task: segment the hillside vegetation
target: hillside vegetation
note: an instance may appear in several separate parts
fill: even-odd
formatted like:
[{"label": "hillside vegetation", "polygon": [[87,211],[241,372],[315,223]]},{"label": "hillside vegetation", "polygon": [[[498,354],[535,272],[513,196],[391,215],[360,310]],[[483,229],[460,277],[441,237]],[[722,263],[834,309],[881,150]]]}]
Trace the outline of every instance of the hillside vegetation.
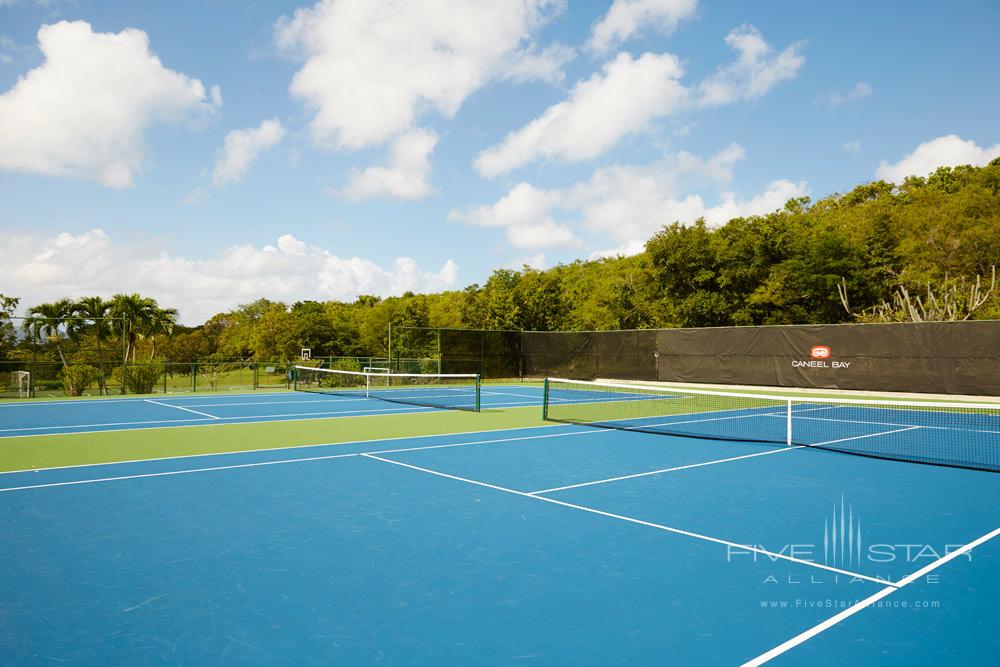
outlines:
[{"label": "hillside vegetation", "polygon": [[[985,281],[978,293],[982,302],[971,316],[980,319],[1000,318],[1000,290],[989,291],[992,268],[1000,262],[1000,158],[985,167],[941,168],[927,178],[911,178],[899,186],[877,181],[814,202],[806,198],[788,201],[783,209],[764,216],[734,219],[714,229],[700,220],[690,226],[668,221],[639,255],[560,265],[548,270],[496,270],[485,283],[459,291],[388,298],[362,296],[352,303],[305,301],[289,305],[263,299],[217,315],[200,327],[160,326],[155,354],[165,361],[189,361],[211,356],[265,361],[297,357],[303,346],[322,356],[384,355],[388,348],[388,325],[543,330],[595,330],[635,328],[814,323],[907,319],[912,315],[893,301],[902,287],[913,296],[950,293],[959,310],[955,318],[967,317],[977,275]],[[133,345],[146,352],[152,337],[140,335]],[[837,288],[846,291],[849,313]],[[78,335],[86,335],[87,327],[77,327]],[[8,353],[13,339],[6,335]]]}]

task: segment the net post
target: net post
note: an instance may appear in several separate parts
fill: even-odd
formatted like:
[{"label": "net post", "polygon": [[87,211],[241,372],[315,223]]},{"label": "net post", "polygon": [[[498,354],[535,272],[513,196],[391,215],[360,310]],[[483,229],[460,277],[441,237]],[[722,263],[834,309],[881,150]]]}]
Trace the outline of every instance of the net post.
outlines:
[{"label": "net post", "polygon": [[548,415],[549,394],[550,388],[549,383],[549,379],[547,376],[544,380],[543,389],[543,412],[542,417],[543,421],[547,421]]},{"label": "net post", "polygon": [[364,377],[365,381],[365,397],[370,399],[371,379],[371,375],[367,373]]},{"label": "net post", "polygon": [[475,380],[475,412],[481,412],[481,376],[477,373]]},{"label": "net post", "polygon": [[791,447],[792,443],[792,401],[790,398],[787,402],[786,410],[786,445]]}]

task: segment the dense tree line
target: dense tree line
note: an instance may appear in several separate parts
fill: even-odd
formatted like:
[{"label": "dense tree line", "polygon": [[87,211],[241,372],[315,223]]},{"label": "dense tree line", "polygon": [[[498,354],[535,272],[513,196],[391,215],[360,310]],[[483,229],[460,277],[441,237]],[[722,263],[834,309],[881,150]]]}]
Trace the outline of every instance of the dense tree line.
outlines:
[{"label": "dense tree line", "polygon": [[[958,307],[955,317],[1000,318],[1000,293],[984,285],[975,300],[964,295],[977,276],[989,278],[1000,259],[1000,158],[985,167],[940,168],[927,178],[909,178],[901,186],[878,181],[813,202],[807,198],[791,200],[780,210],[767,215],[734,219],[714,229],[701,220],[689,225],[667,221],[639,255],[560,265],[551,269],[495,270],[484,284],[431,295],[407,293],[397,298],[360,297],[352,303],[305,301],[290,305],[263,299],[217,315],[198,328],[175,325],[176,311],[155,306],[131,327],[106,331],[134,358],[137,353],[177,363],[209,358],[267,361],[297,358],[301,348],[311,348],[314,356],[385,356],[389,346],[389,327],[453,327],[538,330],[598,330],[661,327],[815,323],[907,319],[912,315],[893,300],[903,293],[951,294]],[[64,337],[103,337],[94,323],[103,302],[78,301],[69,311]],[[8,322],[0,328],[0,342],[9,354],[16,337]],[[59,305],[43,304],[30,310],[41,318],[49,306],[59,311]],[[2,306],[11,313],[16,303],[5,297]],[[40,339],[46,332],[37,329],[30,335]],[[84,323],[75,331],[71,325],[75,320]]]}]

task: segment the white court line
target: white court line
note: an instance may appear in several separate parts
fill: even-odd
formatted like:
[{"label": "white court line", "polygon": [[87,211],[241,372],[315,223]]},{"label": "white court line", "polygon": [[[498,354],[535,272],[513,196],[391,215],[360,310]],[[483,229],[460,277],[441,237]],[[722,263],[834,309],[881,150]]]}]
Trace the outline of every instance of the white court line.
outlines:
[{"label": "white court line", "polygon": [[[268,415],[254,415],[223,417],[212,417],[212,419],[220,421],[248,420],[244,423],[256,423],[252,420],[272,419],[277,418],[300,418],[329,419],[331,415],[335,416],[346,416],[361,413],[363,417],[370,414],[386,412],[407,414],[419,412],[427,412],[434,408],[415,407],[411,408],[389,408],[378,410],[373,409],[345,411],[336,411],[301,413],[283,413]],[[141,421],[57,426],[29,427],[13,429],[0,429],[0,437],[12,437],[1,435],[7,433],[43,430],[47,429],[92,428],[108,426],[136,425],[198,421],[204,422],[206,419],[191,418],[191,419]],[[104,431],[79,431],[74,434],[99,433]],[[58,433],[48,433],[42,435],[63,435]],[[114,429],[119,430],[136,430],[134,429]],[[197,424],[203,426],[208,424]]]},{"label": "white court line", "polygon": [[207,472],[293,463],[352,457],[358,456],[358,453],[350,453],[307,458],[289,459],[212,467],[130,475],[82,480],[74,480],[17,487],[0,488],[0,493],[18,491],[99,483],[156,477],[172,476]]},{"label": "white court line", "polygon": [[723,459],[674,467],[615,477],[529,492],[529,495],[537,495],[577,488],[648,476],[706,466],[780,453],[805,447],[797,444],[797,446],[788,447]]},{"label": "white court line", "polygon": [[893,430],[856,436],[841,438],[808,445],[806,447],[819,448],[828,445],[843,442],[875,437],[923,428],[919,426],[908,426],[910,427],[901,428]]},{"label": "white court line", "polygon": [[184,411],[217,420],[222,418],[217,416],[185,407],[173,405],[150,399],[144,399],[144,402],[152,404]]},{"label": "white court line", "polygon": [[[130,428],[119,428],[106,430],[91,430],[45,433],[38,434],[32,433],[4,435],[16,429],[0,429],[0,439],[15,437],[19,438],[42,437],[114,432],[125,432],[141,430],[153,430],[173,428],[204,428],[246,423],[247,424],[259,423],[251,420],[263,418],[258,415],[241,417],[224,417],[217,421],[204,419],[162,420],[135,422],[124,422],[97,424],[89,424],[55,427],[34,427],[29,430],[42,430],[52,428],[92,428],[104,426],[126,426]],[[301,415],[293,415],[294,419],[275,420],[261,423],[279,423],[283,421],[312,421],[336,419],[328,415],[349,414],[342,412],[330,412],[326,413],[305,413]],[[392,410],[392,415],[423,414],[434,411],[431,407],[426,409],[417,407],[413,409],[400,408]],[[483,411],[498,407],[519,407],[521,403],[508,403],[500,405],[485,405]],[[357,417],[379,417],[379,414],[367,414],[373,412],[369,410]],[[220,423],[224,420],[233,420],[245,418],[246,422]],[[144,424],[175,424],[171,426],[144,426]],[[522,428],[539,428],[535,427],[519,427]],[[188,422],[201,422],[196,424]],[[530,408],[535,406],[528,404]]]},{"label": "white court line", "polygon": [[[584,431],[484,440],[466,442],[372,451],[277,460],[190,469],[88,479],[0,488],[0,493],[7,492],[66,486],[74,486],[134,479],[235,469],[281,464],[343,458],[372,454],[385,454],[412,451],[418,451],[483,444],[550,438],[601,432],[593,429]],[[162,459],[153,459],[148,461],[187,458],[206,455],[187,455],[176,457],[166,457]],[[63,468],[86,467],[90,466],[67,466]],[[19,472],[40,472],[28,470]],[[271,450],[253,450],[258,452]],[[146,460],[131,463],[142,463]],[[435,437],[433,436],[417,436],[421,437]],[[234,452],[238,454],[247,452]]]},{"label": "white court line", "polygon": [[885,435],[915,429],[921,427],[909,427],[896,430],[837,439],[809,445],[796,445],[773,450],[718,460],[663,469],[616,477],[530,492],[532,495],[541,494],[600,484],[665,473],[716,464],[768,455],[797,449],[810,448],[816,448],[835,443]]},{"label": "white court line", "polygon": [[892,582],[829,566],[762,549],[672,527],[612,513],[543,496],[533,495],[529,493],[457,476],[377,456],[373,453],[362,453],[360,456],[411,469],[425,473],[545,502],[653,528],[667,532],[746,550],[767,556],[772,559],[780,559],[877,583],[895,587]]},{"label": "white court line", "polygon": [[[273,405],[296,404],[314,404],[344,402],[354,402],[368,400],[366,397],[357,397],[355,398],[317,399],[309,400],[273,401],[233,402],[194,404],[189,404],[190,407],[239,407],[251,405]],[[170,400],[177,400],[174,396]]]},{"label": "white court line", "polygon": [[[142,396],[123,398],[103,398],[99,397],[87,398],[80,398],[73,400],[30,400],[22,402],[0,403],[0,408],[19,408],[66,405],[75,406],[85,406],[127,402],[141,402],[145,400]],[[198,392],[199,395],[165,394],[155,394],[173,400],[204,400],[210,396],[218,398],[230,397],[235,398],[250,396],[257,398],[269,396],[282,396],[293,395],[300,392],[271,392],[258,394],[254,393],[237,393],[229,394],[221,392]]]},{"label": "white court line", "polygon": [[909,584],[957,557],[966,553],[992,539],[1000,535],[1000,527],[992,531],[924,567],[898,582],[898,586],[885,588],[856,604],[745,663],[742,667],[757,667],[777,657],[868,607],[897,590]]}]

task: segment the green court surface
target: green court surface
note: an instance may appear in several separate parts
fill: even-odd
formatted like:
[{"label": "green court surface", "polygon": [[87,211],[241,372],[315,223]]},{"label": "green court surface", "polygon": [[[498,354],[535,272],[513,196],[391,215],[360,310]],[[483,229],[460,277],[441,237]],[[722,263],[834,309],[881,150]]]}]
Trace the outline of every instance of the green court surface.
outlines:
[{"label": "green court surface", "polygon": [[118,431],[103,431],[5,438],[0,443],[0,472],[219,453],[248,451],[406,437],[472,432],[540,426],[544,425],[538,406],[487,410],[480,413],[440,411],[293,421],[222,424]]}]

